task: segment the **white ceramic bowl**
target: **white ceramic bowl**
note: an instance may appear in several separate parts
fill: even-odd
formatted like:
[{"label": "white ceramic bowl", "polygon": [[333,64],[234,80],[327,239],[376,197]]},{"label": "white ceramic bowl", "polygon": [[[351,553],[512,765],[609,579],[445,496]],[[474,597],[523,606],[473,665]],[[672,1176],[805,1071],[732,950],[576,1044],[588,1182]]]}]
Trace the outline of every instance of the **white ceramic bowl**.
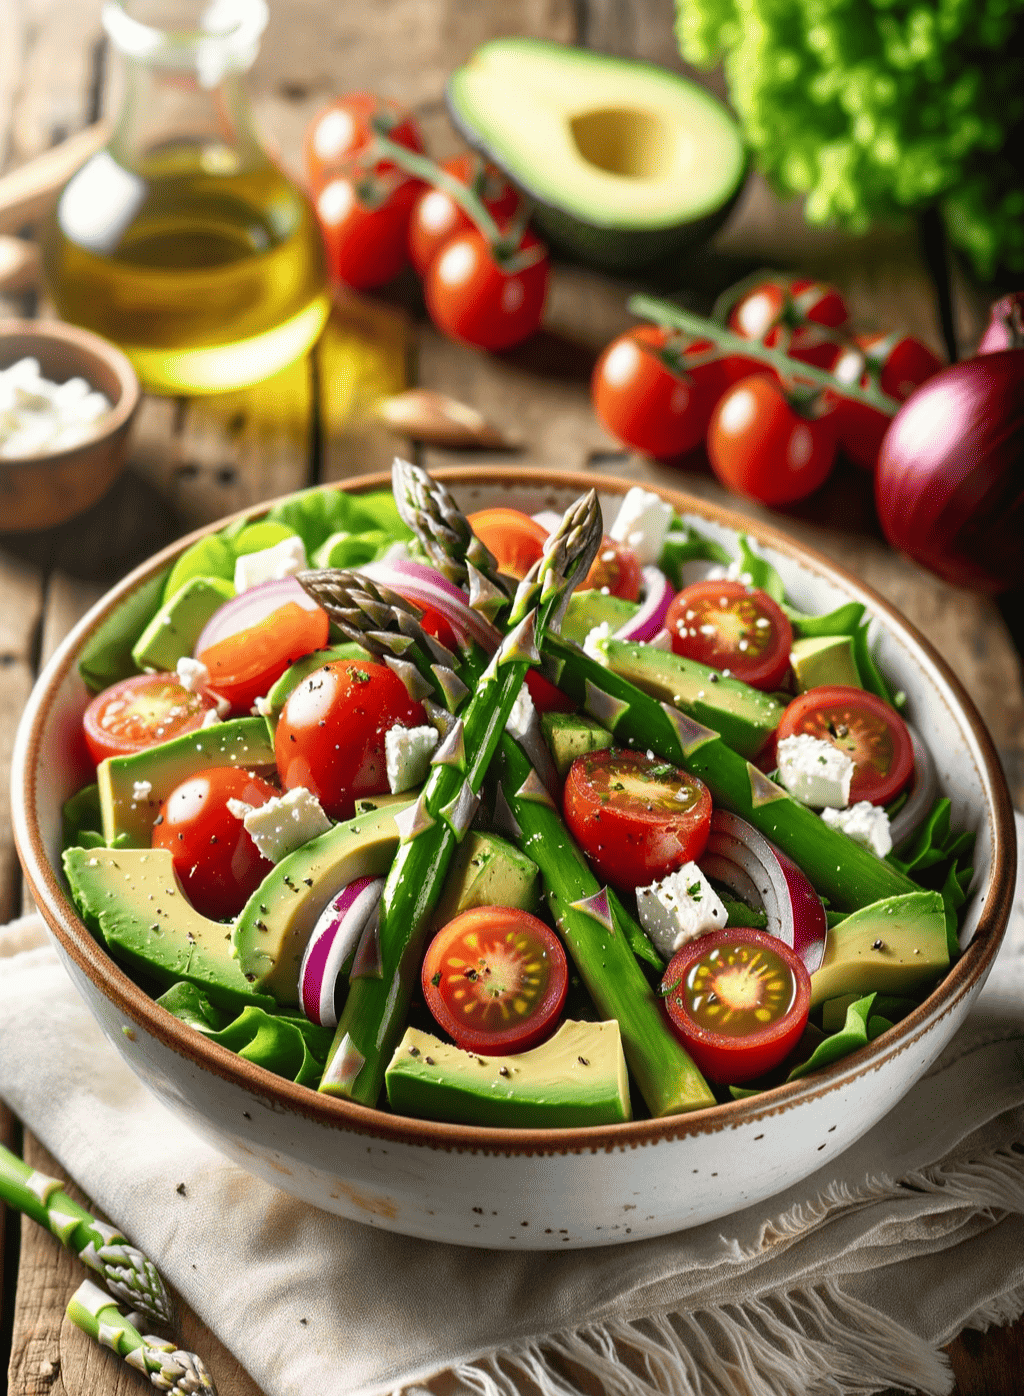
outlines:
[{"label": "white ceramic bowl", "polygon": [[[809,611],[827,611],[850,597],[864,602],[879,624],[878,660],[907,696],[909,712],[935,753],[941,789],[952,798],[954,825],[976,832],[976,877],[964,924],[966,951],[928,1000],[888,1033],[825,1071],[754,1098],[687,1115],[591,1129],[502,1131],[417,1121],[326,1097],[282,1080],[212,1044],[157,1006],[109,959],[78,918],[58,871],[61,803],[91,776],[80,736],[80,718],[87,696],[75,666],[82,644],[124,599],[193,540],[184,539],[134,572],[83,619],[52,659],[32,694],[17,736],[12,786],[17,843],[30,885],[68,971],[119,1054],[163,1102],[238,1164],[309,1203],[360,1221],[415,1236],[499,1248],[588,1246],[667,1233],[728,1214],[789,1186],[840,1153],[898,1103],[954,1034],[988,973],[1008,919],[1015,861],[1012,809],[996,753],[972,703],[937,653],[882,599],[824,558],[780,535],[688,496],[662,491],[678,510],[729,546],[740,529],[752,534],[782,574],[795,604]],[[564,473],[469,467],[442,472],[466,511],[510,502],[530,511],[564,507],[590,484],[597,487],[609,516],[629,482]],[[384,476],[348,481],[352,490],[387,487]]]}]

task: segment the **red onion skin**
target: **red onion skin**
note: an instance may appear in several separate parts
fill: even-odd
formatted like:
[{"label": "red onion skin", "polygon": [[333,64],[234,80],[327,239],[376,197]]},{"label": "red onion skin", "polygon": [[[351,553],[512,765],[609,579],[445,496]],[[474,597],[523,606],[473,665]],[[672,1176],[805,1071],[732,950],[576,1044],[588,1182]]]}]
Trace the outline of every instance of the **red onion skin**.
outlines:
[{"label": "red onion skin", "polygon": [[966,360],[942,370],[915,392],[895,416],[883,440],[875,476],[876,508],[884,533],[893,546],[952,585],[993,595],[1024,581],[1024,349],[1010,349]]},{"label": "red onion skin", "polygon": [[990,315],[990,322],[983,335],[977,350],[978,355],[990,354],[1004,350],[1024,348],[1024,291],[1011,293],[992,304]]}]

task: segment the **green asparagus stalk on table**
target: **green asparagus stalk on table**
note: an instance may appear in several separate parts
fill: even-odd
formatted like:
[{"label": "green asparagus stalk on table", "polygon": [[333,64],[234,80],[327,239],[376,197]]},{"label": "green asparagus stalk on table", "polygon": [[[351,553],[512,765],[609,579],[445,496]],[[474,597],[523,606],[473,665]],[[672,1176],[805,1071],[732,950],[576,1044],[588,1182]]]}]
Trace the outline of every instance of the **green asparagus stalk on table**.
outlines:
[{"label": "green asparagus stalk on table", "polygon": [[116,1229],[96,1219],[66,1193],[60,1180],[37,1171],[0,1144],[0,1199],[31,1218],[46,1229],[101,1277],[111,1294],[134,1310],[141,1311],[158,1323],[169,1324],[172,1316],[171,1302],[161,1278],[152,1262]]},{"label": "green asparagus stalk on table", "polygon": [[508,618],[509,631],[432,760],[432,771],[417,801],[402,818],[400,847],[384,887],[376,957],[366,956],[366,971],[353,975],[319,1090],[373,1106],[379,1096],[385,1071],[402,1030],[432,914],[456,848],[470,826],[486,774],[529,667],[539,662],[538,641],[549,625],[557,626],[574,585],[588,573],[602,538],[601,516],[595,492],[591,491],[567,511],[559,528],[551,534],[542,557],[518,586]]},{"label": "green asparagus stalk on table", "polygon": [[67,1308],[68,1317],[85,1333],[123,1358],[126,1363],[146,1377],[160,1391],[188,1396],[205,1393],[216,1396],[214,1383],[203,1362],[196,1354],[176,1349],[173,1343],[151,1335],[144,1337],[122,1313],[111,1296],[87,1279],[75,1293]]}]

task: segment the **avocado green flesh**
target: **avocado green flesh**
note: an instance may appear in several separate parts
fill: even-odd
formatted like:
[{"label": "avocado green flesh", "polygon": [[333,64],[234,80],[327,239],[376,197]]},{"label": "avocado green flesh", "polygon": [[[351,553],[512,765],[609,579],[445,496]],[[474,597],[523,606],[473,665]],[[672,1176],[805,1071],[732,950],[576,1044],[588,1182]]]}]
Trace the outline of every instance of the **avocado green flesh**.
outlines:
[{"label": "avocado green flesh", "polygon": [[242,972],[258,988],[272,994],[281,1005],[299,1004],[299,972],[305,947],[320,915],[339,892],[356,878],[386,876],[399,846],[399,832],[393,816],[417,797],[414,791],[379,808],[371,809],[309,841],[276,864],[250,898],[237,919],[232,940]]},{"label": "avocado green flesh", "polygon": [[612,639],[603,648],[609,669],[652,696],[666,702],[719,733],[728,746],[749,760],[757,755],[779,723],[784,707],[769,695],[685,657],[640,643]]},{"label": "avocado green flesh", "polygon": [[[105,840],[109,846],[149,848],[153,825],[163,802],[181,782],[215,766],[235,766],[250,770],[275,765],[274,746],[263,718],[241,718],[203,728],[129,756],[106,758],[96,771]],[[148,783],[150,788],[144,795],[135,793],[139,783]]]},{"label": "avocado green flesh", "polygon": [[450,79],[446,95],[453,120],[470,144],[481,150],[536,202],[535,219],[548,239],[594,264],[623,267],[652,261],[708,235],[723,218],[742,183],[746,162],[740,131],[723,106],[709,92],[664,68],[541,40],[505,37],[482,45]]},{"label": "avocado green flesh", "polygon": [[825,684],[862,687],[854,653],[854,642],[850,635],[799,638],[793,641],[790,658],[799,693]]},{"label": "avocado green flesh", "polygon": [[412,1028],[408,1028],[385,1073],[388,1102],[397,1113],[462,1124],[516,1128],[567,1128],[619,1123],[631,1119],[626,1066],[617,1022],[565,1022],[547,1042],[522,1053],[489,1057],[466,1051]]},{"label": "avocado green flesh", "polygon": [[216,611],[235,594],[232,583],[220,577],[194,577],[162,604],[132,650],[132,657],[139,670],[174,671],[179,658],[193,655],[196,643],[207,623]]},{"label": "avocado green flesh", "polygon": [[811,977],[811,1009],[842,995],[876,992],[896,996],[908,995],[932,982],[949,968],[943,899],[940,893],[922,891],[887,898],[856,911],[828,930],[822,963]]},{"label": "avocado green flesh", "polygon": [[114,958],[140,970],[166,988],[180,981],[194,984],[208,992],[216,1002],[240,1006],[249,1003],[274,1008],[274,999],[257,993],[233,955],[230,923],[212,921],[193,909],[175,876],[171,853],[165,849],[70,848],[64,854],[65,872],[75,901],[86,923],[103,939]]},{"label": "avocado green flesh", "polygon": [[539,869],[532,859],[498,835],[471,830],[459,846],[448,875],[442,895],[434,914],[433,925],[438,929],[464,911],[481,906],[503,906],[535,913],[539,903]]},{"label": "avocado green flesh", "polygon": [[639,609],[638,603],[593,589],[571,593],[560,629],[562,638],[582,645],[587,636],[594,627],[607,622],[613,632],[628,622]]},{"label": "avocado green flesh", "polygon": [[552,712],[543,714],[541,720],[542,731],[551,753],[559,777],[565,779],[574,760],[599,749],[610,747],[613,739],[611,733],[594,720],[580,715]]}]

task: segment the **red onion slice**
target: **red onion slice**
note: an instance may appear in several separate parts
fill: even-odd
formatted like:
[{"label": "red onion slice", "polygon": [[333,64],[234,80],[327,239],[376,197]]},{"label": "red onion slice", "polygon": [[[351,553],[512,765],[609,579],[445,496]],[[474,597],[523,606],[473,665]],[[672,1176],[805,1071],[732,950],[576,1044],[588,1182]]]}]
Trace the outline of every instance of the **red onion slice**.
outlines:
[{"label": "red onion slice", "polygon": [[373,581],[390,588],[414,603],[430,607],[440,613],[460,635],[474,640],[489,652],[496,650],[501,641],[501,634],[485,617],[468,606],[464,592],[431,567],[405,559],[392,559],[367,564],[358,570]]},{"label": "red onion slice", "polygon": [[651,641],[663,630],[666,613],[675,593],[664,573],[651,564],[642,568],[644,598],[637,612],[624,624],[614,632],[614,638],[635,641]]},{"label": "red onion slice", "polygon": [[894,847],[906,839],[917,827],[931,809],[937,793],[937,780],[934,763],[930,751],[913,726],[907,723],[914,754],[914,775],[907,800],[891,821],[890,834]]},{"label": "red onion slice", "polygon": [[824,908],[818,895],[802,870],[743,819],[722,810],[716,810],[712,816],[711,829],[705,853],[698,863],[705,874],[724,884],[745,902],[762,905],[767,919],[767,932],[782,939],[800,958],[811,975],[819,967],[823,958],[827,925]]},{"label": "red onion slice", "polygon": [[306,946],[299,973],[299,995],[304,1014],[313,1022],[326,1027],[336,1027],[335,986],[344,965],[354,953],[370,918],[378,915],[384,880],[379,877],[360,877],[347,884],[320,915]]},{"label": "red onion slice", "polygon": [[244,591],[227,601],[216,611],[202,631],[195,645],[194,654],[198,656],[214,645],[259,624],[286,604],[295,603],[305,610],[315,611],[320,609],[292,575],[284,578],[268,580]]}]

